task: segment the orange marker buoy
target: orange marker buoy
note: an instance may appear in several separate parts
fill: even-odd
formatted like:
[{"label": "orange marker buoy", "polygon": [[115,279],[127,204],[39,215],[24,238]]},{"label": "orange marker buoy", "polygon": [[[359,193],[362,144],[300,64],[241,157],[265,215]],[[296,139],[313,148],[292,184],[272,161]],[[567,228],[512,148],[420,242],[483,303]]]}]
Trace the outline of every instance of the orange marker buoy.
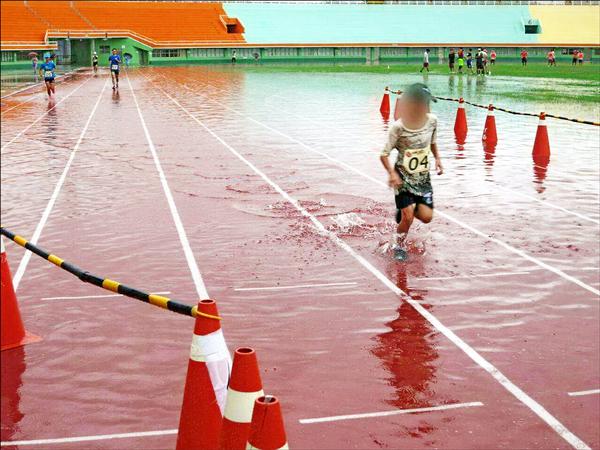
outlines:
[{"label": "orange marker buoy", "polygon": [[380,111],[381,115],[385,118],[389,118],[390,112],[390,102],[389,95],[388,90],[389,92],[389,89],[386,85],[380,107]]},{"label": "orange marker buoy", "polygon": [[250,432],[250,425],[255,401],[264,395],[255,351],[250,348],[239,348],[234,352],[233,364],[230,381],[227,393],[227,397],[221,433],[220,448],[224,450],[245,450]]},{"label": "orange marker buoy", "polygon": [[[219,444],[219,440],[222,423],[222,409],[224,405],[231,361],[221,329],[219,320],[198,316],[196,319],[185,385],[176,446],[176,450],[217,449]],[[217,316],[218,312],[215,300],[201,300],[197,307],[199,312]]]},{"label": "orange marker buoy", "polygon": [[2,351],[21,346],[30,343],[40,341],[40,337],[32,335],[25,330],[19,309],[18,303],[12,282],[12,278],[8,262],[4,245],[4,238],[0,235],[0,299],[1,309],[0,313],[1,322],[0,326],[1,330],[0,350]]},{"label": "orange marker buoy", "polygon": [[467,123],[466,112],[464,106],[464,98],[460,97],[455,122],[454,129],[456,141],[459,144],[464,144],[466,140],[468,129]]},{"label": "orange marker buoy", "polygon": [[267,450],[288,449],[287,440],[279,401],[276,397],[267,395],[259,398],[255,401],[250,430],[250,435],[246,449]]},{"label": "orange marker buoy", "polygon": [[494,112],[494,108],[491,103],[488,108],[488,114],[486,118],[482,139],[484,146],[487,150],[491,150],[496,147],[498,141],[497,134]]},{"label": "orange marker buoy", "polygon": [[541,112],[539,116],[539,123],[537,129],[532,153],[534,160],[537,159],[541,161],[549,160],[550,156],[550,148],[548,134],[546,125],[545,120],[545,113]]}]

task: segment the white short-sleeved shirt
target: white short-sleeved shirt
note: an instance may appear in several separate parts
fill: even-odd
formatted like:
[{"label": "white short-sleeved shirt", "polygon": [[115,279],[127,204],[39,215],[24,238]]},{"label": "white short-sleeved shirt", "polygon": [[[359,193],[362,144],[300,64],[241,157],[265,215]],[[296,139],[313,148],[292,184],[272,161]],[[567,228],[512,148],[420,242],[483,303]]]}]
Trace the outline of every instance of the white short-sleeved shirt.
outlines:
[{"label": "white short-sleeved shirt", "polygon": [[429,63],[429,54],[428,52],[424,52],[423,61],[425,63]]},{"label": "white short-sleeved shirt", "polygon": [[408,191],[416,195],[423,195],[432,191],[431,181],[429,171],[430,151],[431,145],[436,143],[437,127],[437,118],[434,114],[428,113],[426,123],[419,129],[413,130],[404,126],[401,119],[393,123],[389,131],[388,139],[381,153],[382,156],[389,156],[393,149],[399,151],[395,166],[403,181],[400,191]]}]

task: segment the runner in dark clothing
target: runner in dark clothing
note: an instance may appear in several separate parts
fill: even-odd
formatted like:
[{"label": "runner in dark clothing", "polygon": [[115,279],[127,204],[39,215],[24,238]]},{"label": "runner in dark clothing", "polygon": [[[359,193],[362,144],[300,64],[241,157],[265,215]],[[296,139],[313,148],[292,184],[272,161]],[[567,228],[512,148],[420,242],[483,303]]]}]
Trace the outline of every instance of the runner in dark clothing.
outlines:
[{"label": "runner in dark clothing", "polygon": [[456,55],[453,48],[451,48],[449,54],[448,59],[450,72],[454,72],[454,68]]}]

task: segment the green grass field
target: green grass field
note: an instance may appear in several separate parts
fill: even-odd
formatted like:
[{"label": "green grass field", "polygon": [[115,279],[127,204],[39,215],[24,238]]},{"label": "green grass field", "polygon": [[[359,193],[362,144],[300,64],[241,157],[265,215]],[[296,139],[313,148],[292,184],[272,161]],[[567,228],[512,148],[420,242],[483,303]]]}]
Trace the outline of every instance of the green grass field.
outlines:
[{"label": "green grass field", "polygon": [[[492,74],[496,76],[505,76],[566,79],[595,81],[600,84],[600,64],[595,65],[588,63],[582,66],[571,67],[570,63],[561,64],[555,67],[549,67],[544,63],[531,63],[523,68],[520,63],[500,63],[492,67]],[[311,72],[320,73],[415,73],[421,69],[420,64],[392,64],[388,65],[384,63],[377,65],[353,64],[272,64],[248,65],[246,70],[261,72],[298,72],[307,73]],[[448,65],[433,64],[430,67],[430,74],[449,74]]]}]

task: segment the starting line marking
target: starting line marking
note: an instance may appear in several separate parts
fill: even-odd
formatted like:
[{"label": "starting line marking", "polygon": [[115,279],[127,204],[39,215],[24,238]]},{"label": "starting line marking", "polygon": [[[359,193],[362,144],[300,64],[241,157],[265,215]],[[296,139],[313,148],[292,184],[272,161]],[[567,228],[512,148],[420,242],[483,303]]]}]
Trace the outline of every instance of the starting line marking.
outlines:
[{"label": "starting line marking", "polygon": [[571,396],[582,396],[596,394],[600,394],[600,389],[594,389],[590,390],[573,392],[569,392],[568,395]]},{"label": "starting line marking", "polygon": [[146,437],[178,434],[178,429],[170,429],[168,430],[162,430],[142,432],[123,433],[115,434],[98,435],[63,438],[40,439],[34,440],[12,441],[3,441],[0,443],[0,447],[15,446],[40,445],[55,444],[81,442],[127,438]]},{"label": "starting line marking", "polygon": [[294,285],[283,286],[263,287],[255,287],[239,288],[235,288],[234,291],[250,291],[273,290],[295,289],[300,288],[325,287],[339,287],[353,285],[357,285],[357,282],[339,282],[337,283],[328,283],[316,284]]},{"label": "starting line marking", "polygon": [[[103,295],[98,295],[76,296],[68,296],[50,297],[46,297],[40,299],[42,300],[65,300],[88,299],[108,298],[113,297],[122,297],[122,294],[107,294]],[[161,292],[154,292],[151,294],[162,295],[167,295],[171,293],[170,291],[163,291]]]},{"label": "starting line marking", "polygon": [[335,416],[317,418],[303,419],[298,420],[302,424],[308,424],[358,419],[390,416],[404,414],[412,414],[428,412],[448,410],[452,409],[483,406],[483,402],[470,402],[466,403],[460,403],[421,408],[407,409],[401,409],[388,411],[367,413]]},{"label": "starting line marking", "polygon": [[[514,383],[489,361],[456,334],[428,310],[400,288],[382,272],[378,269],[335,233],[331,231],[293,197],[245,157],[194,115],[176,99],[169,94],[161,86],[155,85],[160,91],[216,140],[253,171],[305,217],[313,223],[317,233],[328,238],[380,281],[391,291],[409,304],[436,329],[461,350],[518,400],[526,406],[533,412],[555,432],[573,447],[577,449],[591,449],[588,445],[567,428],[545,408]],[[493,241],[494,238],[484,235]],[[338,163],[345,164],[339,160]],[[524,253],[519,250],[513,249],[519,252]],[[514,248],[502,243],[510,248]],[[528,259],[533,258],[528,255]]]},{"label": "starting line marking", "polygon": [[530,271],[520,271],[516,272],[501,272],[488,274],[470,275],[461,275],[442,277],[431,277],[415,278],[416,281],[440,281],[456,279],[467,279],[476,278],[493,277],[506,276],[530,274],[533,273]]}]

